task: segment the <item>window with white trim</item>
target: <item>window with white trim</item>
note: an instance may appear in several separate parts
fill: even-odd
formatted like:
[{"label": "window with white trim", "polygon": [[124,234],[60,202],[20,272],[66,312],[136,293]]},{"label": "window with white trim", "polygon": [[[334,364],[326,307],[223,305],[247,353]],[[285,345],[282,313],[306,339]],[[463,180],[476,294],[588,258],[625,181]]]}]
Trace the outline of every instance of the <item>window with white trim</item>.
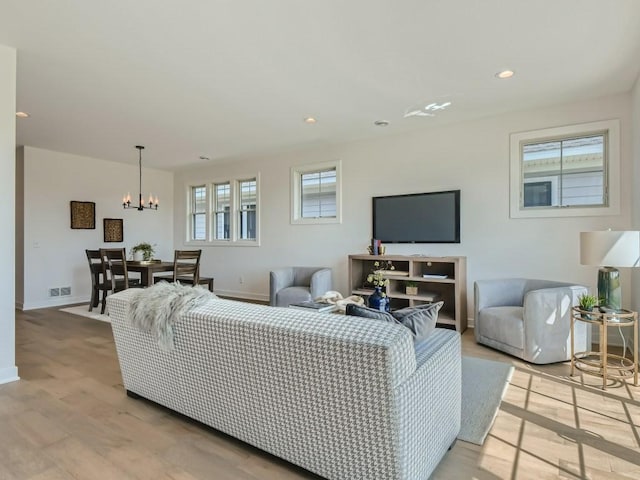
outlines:
[{"label": "window with white trim", "polygon": [[619,213],[620,168],[619,149],[619,121],[613,120],[511,134],[511,218],[612,215]]},{"label": "window with white trim", "polygon": [[204,185],[188,186],[189,197],[188,208],[188,230],[187,241],[200,242],[206,242],[215,245],[259,245],[259,177],[224,179]]},{"label": "window with white trim", "polygon": [[207,189],[205,185],[200,185],[198,186],[192,186],[190,195],[191,203],[190,240],[206,240],[207,226],[206,227],[207,209]]},{"label": "window with white trim", "polygon": [[239,196],[238,207],[238,238],[242,240],[256,240],[256,222],[257,204],[257,187],[256,178],[251,179],[238,181],[238,192]]},{"label": "window with white trim", "polygon": [[341,168],[340,161],[294,167],[291,170],[292,208],[292,223],[300,224],[341,223]]},{"label": "window with white trim", "polygon": [[230,219],[231,197],[231,184],[227,182],[225,183],[217,183],[213,184],[213,196],[214,202],[213,213],[214,217],[213,224],[213,239],[218,240],[230,240]]}]

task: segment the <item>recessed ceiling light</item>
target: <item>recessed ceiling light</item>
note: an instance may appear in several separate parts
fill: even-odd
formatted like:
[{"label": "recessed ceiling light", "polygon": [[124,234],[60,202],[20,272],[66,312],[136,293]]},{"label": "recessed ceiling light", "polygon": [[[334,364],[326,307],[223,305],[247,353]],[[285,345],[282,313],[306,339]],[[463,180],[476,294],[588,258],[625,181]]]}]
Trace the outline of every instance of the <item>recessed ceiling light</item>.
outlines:
[{"label": "recessed ceiling light", "polygon": [[513,76],[515,72],[507,69],[499,72],[495,74],[496,77],[501,79],[505,79],[509,78]]},{"label": "recessed ceiling light", "polygon": [[25,112],[19,111],[20,112],[16,112],[16,116],[20,118],[28,118],[30,116],[29,114]]},{"label": "recessed ceiling light", "polygon": [[317,122],[316,118],[312,117],[306,117],[305,119],[304,117],[304,122],[308,124],[313,124],[317,123]]},{"label": "recessed ceiling light", "polygon": [[389,121],[385,120],[377,120],[379,121],[375,121],[374,124],[376,126],[385,127],[389,125],[390,123]]}]

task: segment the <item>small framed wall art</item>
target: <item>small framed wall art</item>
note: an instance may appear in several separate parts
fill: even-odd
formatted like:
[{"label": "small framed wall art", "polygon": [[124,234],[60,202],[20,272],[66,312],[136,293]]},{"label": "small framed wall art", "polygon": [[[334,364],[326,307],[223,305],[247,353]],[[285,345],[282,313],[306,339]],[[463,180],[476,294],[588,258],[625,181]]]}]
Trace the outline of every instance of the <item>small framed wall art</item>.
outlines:
[{"label": "small framed wall art", "polygon": [[103,219],[104,237],[104,242],[123,242],[123,219],[105,218]]},{"label": "small framed wall art", "polygon": [[71,229],[95,229],[95,202],[74,201],[70,201]]}]

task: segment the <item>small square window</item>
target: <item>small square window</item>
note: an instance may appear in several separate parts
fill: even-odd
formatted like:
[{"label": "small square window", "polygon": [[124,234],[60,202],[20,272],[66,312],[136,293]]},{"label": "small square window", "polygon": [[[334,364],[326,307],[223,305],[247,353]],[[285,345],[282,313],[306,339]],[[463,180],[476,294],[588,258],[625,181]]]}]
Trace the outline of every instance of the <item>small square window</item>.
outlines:
[{"label": "small square window", "polygon": [[614,120],[511,134],[511,218],[613,215],[619,213],[620,160],[619,155],[619,122]]},{"label": "small square window", "polygon": [[292,196],[292,223],[299,224],[341,223],[341,215],[340,162],[330,162],[326,163],[291,168]]}]

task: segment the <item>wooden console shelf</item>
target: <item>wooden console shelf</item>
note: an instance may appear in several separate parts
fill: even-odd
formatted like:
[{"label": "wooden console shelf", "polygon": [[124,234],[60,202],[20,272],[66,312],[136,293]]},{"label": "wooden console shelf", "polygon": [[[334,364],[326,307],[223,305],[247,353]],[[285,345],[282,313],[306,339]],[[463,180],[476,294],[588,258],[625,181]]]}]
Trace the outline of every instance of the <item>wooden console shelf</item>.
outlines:
[{"label": "wooden console shelf", "polygon": [[[387,289],[387,294],[391,301],[391,308],[395,309],[443,300],[444,304],[439,313],[438,323],[455,326],[456,330],[461,333],[467,328],[466,267],[466,257],[439,257],[417,256],[387,255],[349,255],[349,286],[351,294],[360,295],[365,297],[373,293],[373,288],[366,285],[366,278],[374,269],[374,262],[392,262],[395,270],[384,276],[390,280]],[[405,285],[407,281],[415,282],[418,288],[417,294],[407,295]]]}]

